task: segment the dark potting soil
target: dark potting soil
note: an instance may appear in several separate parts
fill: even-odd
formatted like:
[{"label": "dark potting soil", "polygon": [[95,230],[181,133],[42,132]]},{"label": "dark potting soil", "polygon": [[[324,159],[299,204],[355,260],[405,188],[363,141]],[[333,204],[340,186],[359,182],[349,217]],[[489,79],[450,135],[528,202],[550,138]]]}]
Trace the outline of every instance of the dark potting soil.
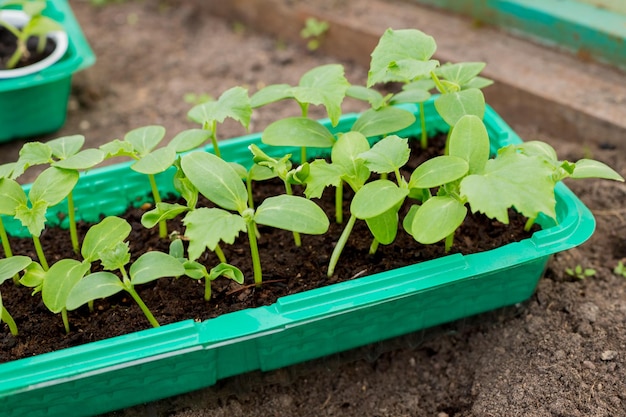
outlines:
[{"label": "dark potting soil", "polygon": [[[47,39],[43,51],[38,51],[38,38],[31,36],[27,42],[27,47],[28,53],[24,54],[15,67],[19,68],[34,64],[46,58],[53,52],[56,47],[56,43],[51,39]],[[0,27],[0,70],[5,69],[7,63],[17,48],[17,38],[4,27]]]},{"label": "dark potting soil", "polygon": [[[422,246],[401,229],[394,243],[380,246],[374,255],[368,254],[372,238],[364,221],[358,221],[340,258],[335,274],[329,278],[326,273],[331,252],[344,227],[331,221],[329,232],[321,236],[302,235],[302,247],[296,247],[291,232],[261,226],[259,244],[264,283],[261,288],[255,288],[246,235],[242,233],[234,245],[222,247],[228,261],[242,270],[246,279],[243,286],[221,277],[212,283],[212,299],[208,302],[204,301],[204,282],[182,277],[177,279],[167,278],[136,287],[140,295],[161,325],[187,319],[204,320],[238,310],[272,304],[280,297],[424,261],[445,255],[443,243]],[[95,302],[95,311],[91,314],[86,306],[69,313],[70,333],[65,333],[60,315],[53,314],[46,309],[39,294],[32,296],[32,289],[13,285],[10,279],[0,286],[4,305],[16,320],[20,336],[14,337],[4,328],[1,335],[0,363],[149,328],[149,323],[131,297],[123,293]],[[533,233],[524,231],[525,218],[510,210],[510,225],[491,220],[480,214],[470,214],[457,232],[451,253],[469,254],[488,250],[529,237]],[[124,216],[132,226],[130,249],[133,259],[148,250],[168,251],[169,240],[159,239],[157,228],[145,229],[139,222],[147,207],[129,209]],[[70,241],[68,231],[52,227],[42,234],[41,241],[50,265],[62,258],[76,257],[70,248],[63,244]],[[257,206],[265,196],[282,194],[285,188],[280,182],[270,181],[253,185]],[[441,136],[432,141],[434,145],[426,151],[416,150],[407,166],[413,169],[424,160],[438,153],[445,139]],[[31,240],[11,238],[13,252],[37,258]],[[334,190],[328,188],[319,202],[331,220],[334,215]],[[219,262],[214,253],[205,253],[199,260],[209,269]],[[183,234],[184,228],[179,221],[168,221],[168,229]],[[348,213],[350,190],[345,189],[344,216]],[[83,237],[90,225],[79,223],[79,237]]]}]

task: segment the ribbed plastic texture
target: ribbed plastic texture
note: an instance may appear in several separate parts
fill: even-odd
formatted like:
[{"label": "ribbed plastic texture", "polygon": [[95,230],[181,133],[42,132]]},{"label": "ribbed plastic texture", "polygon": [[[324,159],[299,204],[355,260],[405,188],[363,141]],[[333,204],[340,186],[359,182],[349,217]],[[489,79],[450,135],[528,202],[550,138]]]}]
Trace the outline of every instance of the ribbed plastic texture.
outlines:
[{"label": "ribbed plastic texture", "polygon": [[67,52],[59,62],[37,73],[12,79],[0,80],[0,142],[4,142],[14,139],[53,132],[63,126],[65,122],[71,83],[72,74],[91,65],[95,62],[95,57],[69,5],[67,0],[48,0],[45,14],[61,23],[67,32],[69,43]]},{"label": "ribbed plastic texture", "polygon": [[[542,218],[543,229],[528,239],[486,252],[465,256],[457,254],[281,298],[273,305],[231,313],[199,323],[190,320],[0,365],[0,417],[88,416],[154,400],[208,386],[223,378],[255,370],[275,369],[375,342],[523,301],[532,295],[551,254],[579,245],[591,236],[595,225],[591,212],[564,186],[559,184],[557,191],[558,226]],[[82,177],[76,192],[76,201],[81,218],[93,218],[99,213],[119,214],[130,204],[144,199],[149,189],[148,181],[125,164],[93,171]],[[225,159],[244,163],[249,161],[248,143],[256,143],[269,153],[280,155],[293,150],[269,148],[261,144],[259,134],[222,142],[220,149]],[[494,149],[521,139],[489,108],[485,118]],[[426,106],[427,122],[430,129],[445,130],[430,101]],[[159,185],[164,192],[170,191],[171,171],[159,176]],[[343,117],[338,130],[349,129],[357,116],[350,115]],[[417,134],[420,127],[416,126],[400,134]],[[94,195],[102,197],[101,201],[91,201]]]}]

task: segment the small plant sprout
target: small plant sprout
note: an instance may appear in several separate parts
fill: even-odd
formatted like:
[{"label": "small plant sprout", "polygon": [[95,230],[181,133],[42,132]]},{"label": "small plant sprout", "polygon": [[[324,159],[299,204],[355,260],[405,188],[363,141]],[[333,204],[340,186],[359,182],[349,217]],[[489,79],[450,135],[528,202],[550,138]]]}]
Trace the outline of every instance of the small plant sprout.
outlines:
[{"label": "small plant sprout", "polygon": [[[115,217],[108,217],[96,226],[92,226],[86,236],[81,252],[86,260],[81,264],[89,266],[91,261],[97,260],[101,262],[104,271],[93,273],[83,277],[72,285],[65,301],[66,310],[74,310],[86,303],[101,298],[108,297],[122,291],[126,291],[135,301],[153,327],[158,327],[159,323],[145,304],[135,289],[136,285],[144,284],[165,277],[177,277],[185,274],[185,269],[181,262],[171,255],[156,251],[150,251],[145,253],[132,263],[128,271],[126,267],[130,260],[130,255],[128,243],[123,241],[130,232],[130,227],[125,220]],[[109,271],[119,271],[121,278],[116,275]],[[46,284],[44,280],[44,290]]]},{"label": "small plant sprout", "polygon": [[[2,215],[11,216],[15,216],[15,210],[20,200],[23,198],[24,192],[19,184],[11,179],[2,177],[0,180],[0,195],[4,196],[0,200],[0,238],[2,242],[5,258],[9,258],[13,256],[12,250],[6,230],[2,219]],[[19,284],[19,278],[16,274],[14,278],[14,284]]]},{"label": "small plant sprout", "polygon": [[[45,143],[37,142],[31,142],[24,145],[20,152],[20,157],[18,161],[18,165],[14,171],[13,178],[20,174],[30,166],[45,164],[68,171],[73,171],[78,174],[94,167],[104,160],[104,153],[98,149],[87,149],[81,150],[86,139],[81,135],[72,135],[51,140]],[[72,190],[67,196],[68,218],[71,242],[75,253],[79,252],[79,245],[77,232],[75,207]]]},{"label": "small plant sprout", "polygon": [[[271,170],[273,174],[282,180],[285,186],[285,191],[287,195],[293,195],[292,185],[303,185],[309,173],[309,164],[305,162],[292,170],[292,165],[289,159],[292,154],[288,154],[279,159],[272,158],[261,150],[258,146],[253,144],[248,147],[254,156],[253,160],[255,164],[266,167]],[[297,247],[301,246],[301,241],[299,233],[293,232],[295,243]]]},{"label": "small plant sprout", "polygon": [[217,135],[217,123],[223,123],[226,118],[230,118],[240,123],[244,128],[248,129],[252,113],[249,96],[246,89],[238,86],[225,91],[217,100],[212,100],[204,102],[193,107],[188,113],[188,117],[193,121],[202,125],[203,129],[209,131],[211,140],[215,154],[221,158],[221,153],[219,149]]},{"label": "small plant sprout", "polygon": [[341,106],[350,85],[345,77],[343,65],[335,64],[329,64],[316,67],[306,72],[301,78],[298,86],[291,86],[287,84],[270,85],[260,90],[252,96],[250,101],[252,108],[256,108],[285,99],[293,99],[299,104],[301,111],[301,116],[281,119],[269,125],[262,134],[262,141],[267,144],[277,146],[296,146],[301,148],[300,163],[307,162],[306,147],[330,147],[334,141],[333,135],[323,126],[318,122],[308,118],[309,105],[323,105],[333,126],[336,126],[341,115]]},{"label": "small plant sprout", "polygon": [[[0,259],[0,284],[9,279],[18,275],[22,271],[28,267],[32,262],[31,258],[24,256],[13,256],[9,258]],[[10,333],[14,336],[18,336],[18,329],[14,320],[6,308],[3,306],[1,293],[0,295],[0,322],[6,323],[9,328]]]},{"label": "small plant sprout", "polygon": [[246,231],[248,236],[254,274],[254,279],[257,286],[262,286],[262,273],[255,226],[259,224],[305,234],[324,234],[329,226],[328,219],[322,209],[313,202],[302,197],[283,195],[267,198],[255,209],[248,207],[248,194],[244,184],[239,175],[232,166],[214,155],[207,153],[196,152],[184,155],[181,159],[181,167],[186,176],[203,195],[219,208],[199,208],[185,216],[186,234],[190,241],[189,250],[189,259],[194,261],[209,243],[207,239],[215,241],[231,239],[241,231]]},{"label": "small plant sprout", "polygon": [[307,49],[310,51],[314,51],[318,49],[321,44],[323,36],[329,29],[329,24],[325,21],[321,21],[313,17],[310,17],[305,20],[305,24],[304,28],[300,32],[300,36],[305,40],[307,40]]},{"label": "small plant sprout", "polygon": [[626,264],[623,260],[619,260],[617,264],[613,270],[613,271],[616,275],[621,276],[624,278],[626,278]]},{"label": "small plant sprout", "polygon": [[181,262],[185,270],[185,275],[196,280],[205,278],[205,290],[204,297],[205,301],[210,301],[211,297],[211,283],[217,278],[222,277],[233,280],[239,284],[243,284],[244,280],[243,273],[236,267],[222,262],[208,271],[204,265],[196,261],[192,261],[184,257],[184,248],[182,239],[175,238],[170,245],[169,254]]},{"label": "small plant sprout", "polygon": [[17,47],[14,53],[8,60],[4,66],[8,69],[16,68],[21,60],[29,56],[27,45],[28,40],[32,37],[38,38],[37,49],[39,53],[43,52],[46,44],[47,36],[50,32],[59,31],[64,31],[63,27],[57,22],[50,18],[42,15],[46,7],[46,1],[20,0],[7,0],[9,1],[0,2],[0,6],[17,5],[21,6],[23,10],[30,18],[27,24],[23,27],[17,27],[7,22],[0,19],[0,26],[3,26],[17,38]]},{"label": "small plant sprout", "polygon": [[566,268],[565,270],[566,274],[577,279],[582,280],[588,277],[596,276],[596,270],[591,268],[583,268],[580,264],[572,268]]}]

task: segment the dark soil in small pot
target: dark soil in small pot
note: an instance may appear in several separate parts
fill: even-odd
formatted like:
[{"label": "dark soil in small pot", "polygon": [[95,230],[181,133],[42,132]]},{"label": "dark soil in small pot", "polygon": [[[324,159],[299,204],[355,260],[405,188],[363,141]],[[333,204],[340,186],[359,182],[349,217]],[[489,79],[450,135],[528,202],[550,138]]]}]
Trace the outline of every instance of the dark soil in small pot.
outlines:
[{"label": "dark soil in small pot", "polygon": [[[44,59],[52,54],[56,47],[54,40],[47,38],[43,51],[39,52],[38,47],[39,41],[37,37],[31,36],[27,42],[27,47],[28,53],[23,55],[23,56],[18,62],[15,68],[19,68],[34,64]],[[0,27],[0,70],[7,70],[6,65],[8,61],[17,48],[17,37],[4,27]]]}]

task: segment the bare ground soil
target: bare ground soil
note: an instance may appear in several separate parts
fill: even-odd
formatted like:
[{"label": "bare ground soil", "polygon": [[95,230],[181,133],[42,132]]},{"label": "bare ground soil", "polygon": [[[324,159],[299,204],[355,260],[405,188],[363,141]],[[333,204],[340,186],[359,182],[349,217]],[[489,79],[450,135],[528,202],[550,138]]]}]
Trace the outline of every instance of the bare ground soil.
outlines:
[{"label": "bare ground soil", "polygon": [[[222,381],[214,387],[113,413],[109,416],[166,416],[185,417],[208,416],[442,416],[471,417],[494,416],[626,416],[626,278],[612,272],[619,260],[626,260],[626,185],[594,180],[567,183],[597,216],[597,232],[585,245],[554,257],[535,293],[527,303],[316,361],[268,373],[255,373]],[[245,85],[253,92],[262,85],[283,82],[295,84],[303,73],[317,64],[338,61],[216,18],[196,1],[133,1],[109,4],[100,8],[79,0],[71,3],[99,60],[94,67],[76,75],[67,123],[62,130],[49,137],[83,133],[92,147],[120,136],[132,128],[150,124],[164,124],[171,138],[178,131],[195,126],[185,118],[191,105],[183,100],[187,93],[207,93],[215,97],[234,85]],[[548,136],[519,114],[513,127],[524,139],[544,139],[556,148],[562,159],[576,160],[588,156],[604,161],[626,176],[626,155],[613,147],[572,143],[566,137]],[[298,112],[288,103],[275,105],[275,114],[264,114],[253,121],[252,131],[260,130],[277,115]],[[343,61],[349,81],[363,84],[367,68]],[[0,164],[14,159],[23,141],[0,145]],[[595,276],[581,280],[568,276],[564,270],[578,265],[596,270]],[[238,125],[226,124],[219,133],[224,138],[244,133]],[[359,103],[347,102],[343,111],[360,110]]]}]

